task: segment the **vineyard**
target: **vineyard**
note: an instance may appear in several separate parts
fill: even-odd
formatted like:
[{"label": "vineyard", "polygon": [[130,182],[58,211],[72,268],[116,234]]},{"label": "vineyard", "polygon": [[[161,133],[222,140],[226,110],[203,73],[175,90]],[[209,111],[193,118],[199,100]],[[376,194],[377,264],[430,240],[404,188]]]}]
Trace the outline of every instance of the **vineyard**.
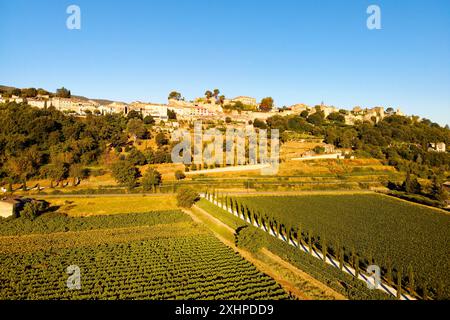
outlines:
[{"label": "vineyard", "polygon": [[[258,237],[262,238],[261,241],[266,245],[269,250],[283,259],[325,284],[330,288],[352,300],[378,300],[393,299],[394,297],[388,295],[378,290],[370,290],[364,282],[357,280],[352,276],[337,269],[312,256],[301,251],[285,242],[278,239],[261,230],[255,228],[258,232]],[[241,228],[245,223],[239,218],[222,209],[208,201],[202,199],[197,205],[202,208],[215,217],[235,229]]]},{"label": "vineyard", "polygon": [[155,211],[147,214],[139,213],[107,215],[84,217],[70,217],[62,214],[54,213],[50,213],[40,216],[34,220],[30,220],[25,218],[9,219],[0,220],[0,236],[9,236],[31,234],[43,234],[61,232],[115,228],[119,228],[148,225],[148,226],[178,222],[189,221],[191,219],[180,211]]},{"label": "vineyard", "polygon": [[450,296],[449,269],[450,264],[447,245],[450,241],[449,229],[450,225],[450,217],[445,213],[375,194],[343,195],[330,195],[242,197],[235,198],[215,194],[216,198],[250,221],[265,226],[279,236],[317,251],[340,262],[340,264],[347,263],[357,270],[365,270],[369,264],[375,264],[380,266],[383,279],[388,283],[418,298],[442,299]]},{"label": "vineyard", "polygon": [[[178,211],[156,212],[105,217],[72,218],[68,224],[71,228],[71,232],[64,232],[15,236],[1,236],[0,241],[16,241],[16,247],[0,249],[0,299],[288,299],[286,292],[270,277],[260,272],[251,264],[223,244],[210,233]],[[81,290],[69,290],[65,284],[69,276],[65,270],[72,265],[79,266],[81,274]],[[65,224],[57,217],[57,221],[51,224],[53,230],[59,230]],[[12,230],[3,226],[4,233],[10,234]],[[11,223],[13,221],[1,221],[0,225]],[[102,224],[107,220],[106,227]],[[97,229],[101,225],[105,228]]]}]

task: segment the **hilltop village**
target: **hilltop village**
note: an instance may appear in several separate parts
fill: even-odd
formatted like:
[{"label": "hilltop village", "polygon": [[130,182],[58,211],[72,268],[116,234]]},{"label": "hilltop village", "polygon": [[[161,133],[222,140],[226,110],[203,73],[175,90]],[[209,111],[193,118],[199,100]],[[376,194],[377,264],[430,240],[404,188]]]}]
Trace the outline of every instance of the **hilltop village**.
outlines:
[{"label": "hilltop village", "polygon": [[117,113],[125,115],[132,111],[139,112],[143,117],[150,116],[157,122],[177,119],[186,121],[195,120],[225,120],[241,123],[248,123],[258,119],[264,121],[276,115],[285,116],[302,114],[305,118],[319,111],[327,118],[351,125],[357,122],[370,121],[376,123],[390,115],[403,115],[400,109],[386,108],[379,106],[371,108],[356,106],[350,110],[346,110],[323,104],[312,106],[301,103],[290,106],[276,107],[272,98],[265,98],[258,102],[256,98],[245,96],[239,96],[231,99],[219,94],[220,90],[206,91],[205,96],[187,102],[178,92],[171,92],[166,103],[157,103],[137,101],[130,103],[103,101],[74,97],[66,93],[67,89],[62,88],[54,95],[47,92],[32,94],[28,97],[12,94],[4,93],[0,99],[0,103],[9,102],[24,103],[41,109],[51,107],[63,112],[80,116],[84,116],[88,114],[108,114]]}]

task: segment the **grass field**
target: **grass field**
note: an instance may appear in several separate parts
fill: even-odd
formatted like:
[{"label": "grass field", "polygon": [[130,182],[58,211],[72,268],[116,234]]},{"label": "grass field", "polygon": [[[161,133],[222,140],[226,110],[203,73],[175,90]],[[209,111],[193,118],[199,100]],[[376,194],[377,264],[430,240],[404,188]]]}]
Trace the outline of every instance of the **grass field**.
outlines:
[{"label": "grass field", "polygon": [[[127,214],[107,216],[77,217],[64,217],[71,220],[49,222],[47,226],[54,226],[50,233],[0,236],[0,299],[285,299],[289,298],[285,291],[270,277],[260,272],[251,264],[223,244],[208,231],[193,221],[184,212],[172,211]],[[67,283],[69,275],[65,270],[70,266],[78,266],[81,277],[81,290],[69,290]],[[20,218],[13,221],[0,220],[0,226],[4,227],[4,223],[19,223]],[[54,215],[45,219],[58,219]],[[68,225],[70,230],[60,230]]]},{"label": "grass field", "polygon": [[136,212],[143,212],[165,210],[172,210],[177,208],[176,204],[176,200],[174,196],[166,195],[154,195],[148,196],[138,195],[136,196],[121,196],[95,197],[87,197],[83,196],[77,197],[44,197],[43,199],[50,202],[51,206],[58,207],[57,212],[65,213],[70,216],[82,216],[105,215]]},{"label": "grass field", "polygon": [[427,285],[436,291],[442,285],[446,296],[450,296],[450,263],[448,247],[450,240],[450,216],[443,211],[431,209],[384,196],[375,194],[362,194],[358,195],[324,195],[244,197],[239,198],[242,202],[255,210],[268,213],[279,222],[295,228],[300,228],[305,233],[311,231],[316,238],[325,238],[331,247],[337,244],[344,246],[348,255],[354,250],[364,259],[374,258],[376,263],[384,267],[388,264],[392,264],[395,270],[402,270],[405,276],[410,265],[414,269],[416,286]]}]

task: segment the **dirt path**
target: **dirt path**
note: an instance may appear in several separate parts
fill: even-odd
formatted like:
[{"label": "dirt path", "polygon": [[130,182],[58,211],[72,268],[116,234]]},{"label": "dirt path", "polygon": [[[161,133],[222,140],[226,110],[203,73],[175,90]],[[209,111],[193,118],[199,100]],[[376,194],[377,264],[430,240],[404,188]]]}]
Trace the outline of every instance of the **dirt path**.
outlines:
[{"label": "dirt path", "polygon": [[250,196],[286,196],[307,195],[338,195],[375,194],[375,191],[359,190],[316,190],[310,191],[312,190],[302,191],[258,191],[251,190],[247,191],[236,191],[227,193],[228,195],[243,196],[249,195]]},{"label": "dirt path", "polygon": [[[250,262],[260,271],[270,276],[288,292],[300,300],[310,300],[317,297],[317,292],[324,292],[319,297],[323,299],[345,299],[345,297],[339,294],[305,273],[264,248],[260,253],[266,257],[272,264],[276,263],[277,267],[276,269],[269,264],[256,257],[251,253],[245,250],[236,247],[234,243],[209,228],[219,240],[236,252],[240,254],[243,258]],[[234,235],[234,229],[233,229],[218,219],[212,216],[206,211],[196,206],[191,210],[182,210],[187,214],[196,222],[204,225],[208,228],[208,224],[213,224],[222,228],[232,235]],[[315,295],[310,295],[299,288],[294,281],[289,279],[296,279],[300,282],[308,284],[308,289],[315,292]]]},{"label": "dirt path", "polygon": [[197,206],[194,206],[195,210],[196,210],[202,213],[205,218],[214,223],[224,228],[230,232],[234,235],[235,231],[235,230],[224,223],[220,220],[216,218],[211,215],[205,210]]}]

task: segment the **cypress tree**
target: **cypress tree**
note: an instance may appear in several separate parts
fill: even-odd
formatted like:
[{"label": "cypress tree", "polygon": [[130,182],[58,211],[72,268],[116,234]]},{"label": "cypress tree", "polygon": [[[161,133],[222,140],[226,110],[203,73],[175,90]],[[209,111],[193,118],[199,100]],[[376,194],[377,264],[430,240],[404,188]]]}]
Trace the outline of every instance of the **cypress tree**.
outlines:
[{"label": "cypress tree", "polygon": [[286,236],[288,244],[290,243],[291,235],[291,227],[288,225],[286,228]]},{"label": "cypress tree", "polygon": [[241,206],[240,202],[236,199],[237,212],[237,216],[240,217],[241,217]]},{"label": "cypress tree", "polygon": [[336,240],[336,244],[334,248],[335,248],[334,256],[337,261],[340,259],[340,254],[341,250],[340,241],[338,240]]},{"label": "cypress tree", "polygon": [[428,288],[428,284],[426,281],[423,285],[423,292],[422,296],[423,300],[427,300],[429,295]]},{"label": "cypress tree", "polygon": [[276,220],[272,220],[273,222],[273,229],[275,230],[273,230],[276,236],[278,237],[279,233],[278,235],[278,225]]},{"label": "cypress tree", "polygon": [[393,273],[391,260],[388,257],[387,262],[387,267],[386,265],[387,271],[386,275],[387,281],[390,284],[394,283],[393,282]]},{"label": "cypress tree", "polygon": [[356,256],[355,249],[356,248],[352,247],[351,254],[351,265],[354,269],[355,267],[355,260]]},{"label": "cypress tree", "polygon": [[372,265],[373,262],[373,258],[372,251],[369,250],[368,253],[368,264],[371,265]]},{"label": "cypress tree", "polygon": [[257,222],[260,227],[262,226],[262,214],[259,210],[257,213]]},{"label": "cypress tree", "polygon": [[358,278],[359,272],[360,271],[359,268],[359,257],[357,254],[355,257],[355,278]]},{"label": "cypress tree", "polygon": [[311,256],[312,255],[313,255],[312,239],[312,233],[311,229],[308,233],[308,244]]},{"label": "cypress tree", "polygon": [[402,291],[402,272],[401,268],[400,268],[397,273],[397,298],[400,299],[401,299]]},{"label": "cypress tree", "polygon": [[436,292],[436,300],[444,300],[444,286],[442,280],[439,280]]},{"label": "cypress tree", "polygon": [[300,246],[302,242],[302,237],[303,233],[302,230],[302,223],[299,223],[298,225],[297,238],[299,245]]},{"label": "cypress tree", "polygon": [[301,248],[302,239],[302,235],[301,228],[297,229],[297,243],[299,248]]},{"label": "cypress tree", "polygon": [[321,242],[322,249],[323,261],[326,262],[327,252],[327,245],[325,237],[324,239],[323,237]]},{"label": "cypress tree", "polygon": [[339,259],[339,266],[340,270],[343,270],[344,260],[344,251],[342,250],[340,250]]},{"label": "cypress tree", "polygon": [[414,273],[412,265],[409,265],[408,270],[408,283],[409,289],[412,295],[413,293],[414,295],[415,288],[415,284]]}]

